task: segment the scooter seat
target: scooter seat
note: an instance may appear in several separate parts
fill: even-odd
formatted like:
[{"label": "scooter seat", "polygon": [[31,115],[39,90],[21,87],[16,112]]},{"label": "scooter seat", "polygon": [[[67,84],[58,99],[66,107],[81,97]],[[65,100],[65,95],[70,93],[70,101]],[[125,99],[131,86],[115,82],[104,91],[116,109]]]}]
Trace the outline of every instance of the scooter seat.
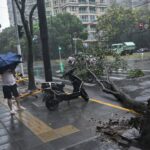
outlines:
[{"label": "scooter seat", "polygon": [[65,86],[66,85],[62,82],[53,82],[51,85],[52,89],[55,90],[62,90]]},{"label": "scooter seat", "polygon": [[49,82],[44,82],[42,83],[41,84],[41,88],[44,89],[51,87],[50,86]]},{"label": "scooter seat", "polygon": [[62,82],[54,82],[59,86],[65,87],[64,86],[66,85]]}]

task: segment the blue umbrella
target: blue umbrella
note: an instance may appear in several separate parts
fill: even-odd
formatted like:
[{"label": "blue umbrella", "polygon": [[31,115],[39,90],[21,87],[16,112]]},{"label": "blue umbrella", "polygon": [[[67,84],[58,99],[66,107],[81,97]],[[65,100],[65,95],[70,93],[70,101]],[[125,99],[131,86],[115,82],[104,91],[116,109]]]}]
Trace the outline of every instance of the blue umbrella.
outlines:
[{"label": "blue umbrella", "polygon": [[20,58],[21,60],[21,55],[16,54],[16,53],[9,52],[5,54],[0,54],[0,73],[2,73],[7,70],[10,69],[15,69],[18,64],[22,62],[21,61]]}]

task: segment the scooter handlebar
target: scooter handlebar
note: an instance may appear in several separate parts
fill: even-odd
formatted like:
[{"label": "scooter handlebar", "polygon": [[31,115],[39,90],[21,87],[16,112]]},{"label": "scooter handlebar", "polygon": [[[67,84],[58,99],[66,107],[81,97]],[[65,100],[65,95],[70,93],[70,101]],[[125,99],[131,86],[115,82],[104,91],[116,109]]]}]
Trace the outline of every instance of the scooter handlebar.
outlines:
[{"label": "scooter handlebar", "polygon": [[76,69],[77,68],[73,68],[71,69],[62,75],[64,76],[60,77],[62,78],[69,75],[70,74],[72,74]]}]

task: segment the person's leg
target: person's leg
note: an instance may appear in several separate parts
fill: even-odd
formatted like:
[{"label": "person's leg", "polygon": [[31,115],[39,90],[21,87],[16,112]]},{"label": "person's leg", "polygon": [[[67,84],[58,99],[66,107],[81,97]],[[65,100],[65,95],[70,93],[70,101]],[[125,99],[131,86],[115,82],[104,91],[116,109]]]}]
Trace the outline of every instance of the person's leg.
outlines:
[{"label": "person's leg", "polygon": [[11,115],[17,114],[16,113],[16,112],[12,107],[12,100],[11,99],[7,99],[8,105],[9,106]]},{"label": "person's leg", "polygon": [[11,99],[7,99],[8,107],[9,105],[10,110],[12,110],[12,103]]},{"label": "person's leg", "polygon": [[7,103],[10,110],[10,112],[12,115],[16,113],[15,112],[12,107],[12,98],[11,91],[9,86],[3,86],[3,90],[4,98],[8,99],[7,100]]},{"label": "person's leg", "polygon": [[12,86],[11,90],[13,94],[13,95],[15,98],[15,99],[17,106],[18,110],[25,110],[25,109],[22,105],[21,107],[19,95],[17,88],[17,85],[16,84]]},{"label": "person's leg", "polygon": [[19,99],[19,97],[15,97],[15,98],[17,105],[18,110],[24,110],[26,109],[22,106],[21,105]]}]

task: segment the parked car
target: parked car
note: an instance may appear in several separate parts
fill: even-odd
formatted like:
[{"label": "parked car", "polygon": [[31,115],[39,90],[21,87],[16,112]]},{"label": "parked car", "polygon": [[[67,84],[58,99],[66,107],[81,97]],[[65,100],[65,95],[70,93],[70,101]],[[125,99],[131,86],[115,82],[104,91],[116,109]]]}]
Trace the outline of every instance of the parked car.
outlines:
[{"label": "parked car", "polygon": [[141,48],[137,50],[136,53],[139,53],[150,52],[150,49],[148,48]]}]

